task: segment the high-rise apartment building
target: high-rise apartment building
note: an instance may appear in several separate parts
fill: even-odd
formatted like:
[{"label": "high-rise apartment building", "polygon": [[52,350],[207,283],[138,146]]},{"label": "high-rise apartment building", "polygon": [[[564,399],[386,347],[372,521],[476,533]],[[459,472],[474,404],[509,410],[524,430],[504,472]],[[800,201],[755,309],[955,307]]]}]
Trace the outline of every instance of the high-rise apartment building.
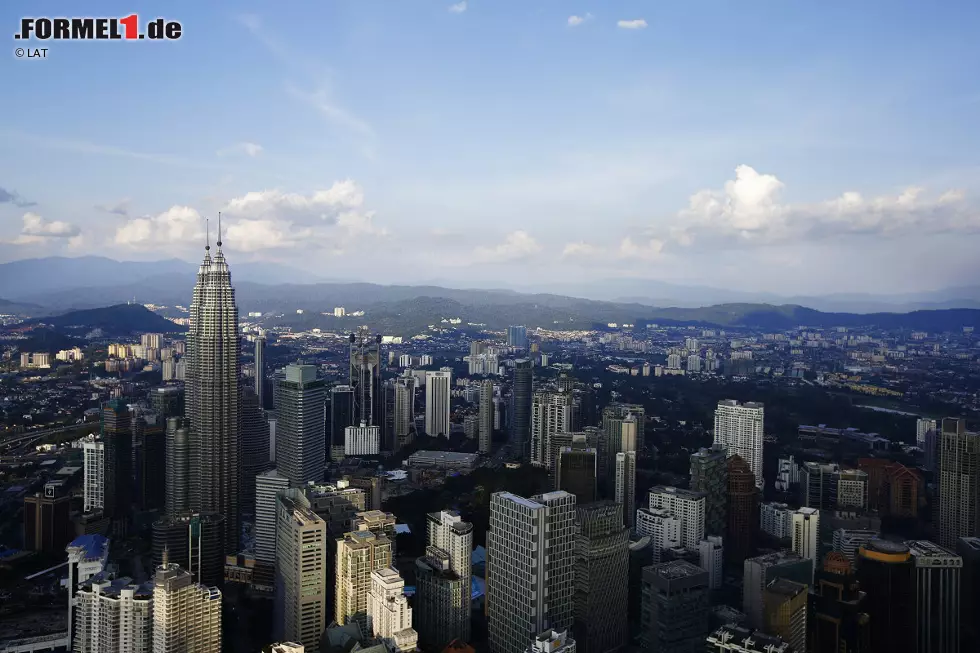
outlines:
[{"label": "high-rise apartment building", "polygon": [[334,461],[342,460],[345,456],[346,428],[354,425],[354,389],[348,385],[339,385],[331,388],[329,418],[330,422],[330,458]]},{"label": "high-rise apartment building", "polygon": [[371,573],[376,570],[392,566],[392,543],[385,535],[377,536],[369,530],[348,532],[336,542],[334,619],[339,626],[356,622],[364,633],[369,632],[368,623],[368,598],[371,588]]},{"label": "high-rise apartment building", "polygon": [[606,467],[604,474],[606,479],[612,479],[615,465],[615,454],[621,451],[642,451],[645,441],[645,410],[642,405],[635,404],[613,403],[604,408],[602,414],[602,429],[605,445],[600,451],[600,456]]},{"label": "high-rise apartment building", "polygon": [[966,431],[965,419],[946,418],[942,420],[940,439],[940,455],[938,493],[939,501],[939,544],[947,548],[955,548],[957,540],[962,537],[980,536],[980,434]]},{"label": "high-rise apartment building", "polygon": [[553,470],[552,451],[552,439],[555,434],[568,432],[571,426],[572,410],[571,397],[570,393],[554,392],[535,392],[532,399],[531,418],[531,464]]},{"label": "high-rise apartment building", "polygon": [[187,342],[186,399],[186,416],[190,423],[190,483],[189,502],[191,510],[204,513],[218,513],[225,516],[224,551],[230,555],[238,553],[240,480],[239,403],[240,350],[237,306],[228,265],[221,251],[220,227],[216,253],[212,261],[208,245],[198,273],[190,310]]},{"label": "high-rise apartment building", "polygon": [[[958,555],[931,542],[919,540],[906,542],[911,554],[915,570],[915,585],[916,653],[958,653],[961,649],[961,600],[963,559]],[[975,614],[966,618],[975,618]]]},{"label": "high-rise apartment building", "polygon": [[642,508],[637,510],[635,520],[635,529],[638,536],[649,540],[650,562],[656,564],[662,562],[663,550],[673,549],[681,546],[681,539],[682,519],[676,516],[669,510]]},{"label": "high-rise apartment building", "polygon": [[153,582],[152,618],[153,622],[153,652],[184,653],[211,653],[221,650],[221,610],[222,594],[218,588],[193,583],[191,574],[165,559],[156,571]]},{"label": "high-rise apartment building", "polygon": [[86,438],[82,441],[83,457],[83,511],[88,512],[104,509],[104,493],[105,489],[104,466],[104,443],[93,435]]},{"label": "high-rise apartment building", "polygon": [[277,600],[282,604],[282,639],[298,642],[311,649],[316,648],[326,626],[327,588],[327,557],[328,535],[325,521],[310,509],[310,503],[300,489],[292,488],[278,494],[278,510],[276,552],[276,588]]},{"label": "high-rise apartment building", "polygon": [[746,558],[754,553],[756,533],[759,527],[758,487],[755,477],[748,463],[737,454],[730,457],[726,464],[728,489],[726,554],[733,564],[740,565]]},{"label": "high-rise apartment building", "polygon": [[514,445],[520,453],[522,459],[530,457],[531,419],[533,376],[532,362],[528,359],[520,359],[515,361],[512,395],[513,405],[511,422],[513,431],[512,438]]},{"label": "high-rise apartment building", "polygon": [[289,479],[279,474],[276,469],[272,469],[258,475],[255,480],[256,488],[256,509],[254,531],[254,555],[256,560],[272,565],[276,562],[276,534],[278,519],[278,495],[289,487]]},{"label": "high-rise apartment building", "polygon": [[371,574],[371,586],[368,598],[368,622],[371,634],[384,644],[387,650],[392,653],[408,653],[416,651],[419,637],[412,625],[412,611],[404,592],[405,582],[396,570],[390,567],[374,570]]},{"label": "high-rise apartment building", "polygon": [[629,553],[629,531],[623,526],[622,505],[610,500],[577,505],[576,512],[577,532],[575,539],[575,584],[574,601],[575,609],[574,634],[580,653],[603,653],[619,649],[627,643],[629,633],[627,620]]},{"label": "high-rise apartment building", "polygon": [[918,418],[916,426],[916,445],[921,449],[925,450],[927,437],[930,432],[935,432],[937,427],[937,422],[935,419],[923,418]]},{"label": "high-rise apartment building", "polygon": [[666,486],[656,486],[649,491],[649,510],[661,509],[678,518],[681,522],[680,545],[693,551],[697,551],[700,543],[704,539],[705,531],[705,497],[703,493]]},{"label": "high-rise apartment building", "polygon": [[724,554],[723,537],[714,535],[708,535],[705,540],[702,540],[699,545],[699,551],[700,567],[709,573],[709,580],[708,584],[710,589],[716,590],[721,588],[723,579],[723,559]]},{"label": "high-rise apartment building", "polygon": [[494,414],[494,386],[492,381],[488,379],[480,383],[480,390],[478,416],[478,449],[481,454],[489,454],[491,449],[492,439],[492,435],[494,428],[493,418]]},{"label": "high-rise apartment building", "polygon": [[141,344],[143,347],[147,347],[159,350],[162,345],[162,335],[158,333],[145,333],[141,335]]},{"label": "high-rise apartment building", "polygon": [[493,653],[523,653],[531,640],[548,626],[554,629],[568,630],[574,622],[575,510],[575,497],[567,492],[555,491],[527,499],[507,492],[494,493],[491,497],[490,526],[487,536],[487,614],[489,650]]},{"label": "high-rise apartment building", "polygon": [[763,599],[765,632],[779,637],[790,644],[795,651],[806,651],[807,641],[808,585],[781,578],[777,578],[767,585],[763,593]]},{"label": "high-rise apartment building", "polygon": [[820,540],[820,511],[814,508],[803,507],[794,512],[792,516],[791,533],[792,550],[802,557],[813,561],[815,568],[821,558],[819,554]]},{"label": "high-rise apartment building", "polygon": [[709,629],[709,599],[708,572],[682,559],[645,567],[642,578],[641,639],[644,649],[661,653],[690,653],[701,650]]},{"label": "high-rise apartment building", "polygon": [[450,404],[452,373],[447,371],[426,371],[425,378],[426,394],[425,417],[425,429],[427,434],[432,437],[439,436],[450,437]]},{"label": "high-rise apartment building", "polygon": [[724,400],[719,402],[715,412],[714,431],[714,445],[726,449],[729,456],[737,455],[746,461],[755,477],[757,487],[761,489],[764,485],[763,472],[763,446],[764,404],[753,402],[742,404],[734,400]]},{"label": "high-rise apartment building", "polygon": [[706,533],[725,537],[727,527],[728,477],[727,452],[723,449],[713,447],[701,449],[690,456],[690,490],[705,493],[705,525]]},{"label": "high-rise apartment building", "polygon": [[417,591],[416,598],[415,625],[421,644],[433,650],[439,650],[455,639],[465,641],[470,638],[471,598],[471,557],[473,546],[473,527],[471,523],[463,521],[457,512],[443,511],[427,515],[427,546],[425,556],[417,559],[416,564]]},{"label": "high-rise apartment building", "polygon": [[75,628],[72,650],[77,653],[153,653],[153,630],[152,611],[153,595],[152,584],[135,585],[130,578],[120,578],[115,580],[87,581],[79,586],[74,598],[75,614]]},{"label": "high-rise apartment building", "polygon": [[394,420],[393,424],[396,448],[400,449],[409,444],[413,436],[415,428],[415,399],[416,379],[412,376],[403,376],[396,379],[394,389]]},{"label": "high-rise apartment building", "polygon": [[627,526],[631,527],[635,524],[636,501],[636,450],[616,453],[615,482],[614,500],[624,507],[624,519]]},{"label": "high-rise apartment building", "polygon": [[323,479],[326,456],[325,447],[325,382],[317,377],[315,365],[293,364],[285,367],[285,376],[278,381],[279,405],[277,409],[276,446],[276,466],[279,474],[288,478],[292,487],[302,487],[311,482],[318,482]]},{"label": "high-rise apartment building", "polygon": [[510,347],[514,347],[522,349],[526,349],[528,346],[527,330],[525,326],[509,326],[507,329],[507,345]]}]

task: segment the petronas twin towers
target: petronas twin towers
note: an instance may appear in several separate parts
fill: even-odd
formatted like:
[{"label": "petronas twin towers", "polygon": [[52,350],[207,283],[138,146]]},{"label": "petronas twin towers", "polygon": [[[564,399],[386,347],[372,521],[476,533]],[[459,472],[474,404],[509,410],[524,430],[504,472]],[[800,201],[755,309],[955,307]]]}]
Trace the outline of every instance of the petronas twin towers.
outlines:
[{"label": "petronas twin towers", "polygon": [[239,391],[240,353],[238,311],[228,266],[221,249],[219,221],[217,249],[212,260],[209,243],[205,248],[205,256],[198,272],[190,310],[189,331],[187,337],[186,416],[190,422],[190,509],[200,513],[216,513],[225,516],[224,549],[230,555],[238,552],[240,478]]}]

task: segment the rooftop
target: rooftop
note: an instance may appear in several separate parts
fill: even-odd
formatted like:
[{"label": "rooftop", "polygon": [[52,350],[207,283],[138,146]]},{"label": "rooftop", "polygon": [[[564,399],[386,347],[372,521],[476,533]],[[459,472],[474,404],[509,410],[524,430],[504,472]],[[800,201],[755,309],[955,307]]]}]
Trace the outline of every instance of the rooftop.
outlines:
[{"label": "rooftop", "polygon": [[694,576],[707,573],[701,568],[691,563],[684,560],[675,560],[665,563],[663,563],[653,566],[654,573],[665,579],[672,580]]},{"label": "rooftop", "polygon": [[695,500],[703,498],[707,495],[703,493],[671,486],[661,486],[652,487],[649,494],[668,494],[691,500]]},{"label": "rooftop", "polygon": [[76,538],[68,545],[67,549],[79,549],[83,551],[83,560],[100,560],[105,558],[108,554],[109,546],[109,539],[99,534],[86,534]]},{"label": "rooftop", "polygon": [[777,578],[767,586],[766,590],[771,593],[778,594],[783,596],[792,597],[796,596],[802,592],[807,592],[807,586],[784,578]]},{"label": "rooftop", "polygon": [[957,554],[939,545],[927,540],[912,540],[905,543],[908,547],[913,556],[947,557],[948,558],[960,558]]}]

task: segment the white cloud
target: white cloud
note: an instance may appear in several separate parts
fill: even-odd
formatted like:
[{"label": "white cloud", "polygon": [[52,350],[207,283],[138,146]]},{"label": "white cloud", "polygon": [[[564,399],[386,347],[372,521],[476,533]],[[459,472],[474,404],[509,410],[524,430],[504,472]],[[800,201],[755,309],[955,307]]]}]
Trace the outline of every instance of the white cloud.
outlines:
[{"label": "white cloud", "polygon": [[649,261],[659,259],[664,247],[664,241],[654,238],[649,239],[645,242],[636,242],[629,235],[623,239],[617,252],[618,259],[636,259]]},{"label": "white cloud", "polygon": [[602,254],[605,250],[601,247],[580,241],[566,244],[562,252],[562,258],[575,258],[579,257],[586,258],[597,256]]},{"label": "white cloud", "polygon": [[[691,195],[688,205],[667,224],[666,234],[679,245],[689,245],[700,240],[717,240],[729,244],[768,244],[809,241],[847,235],[873,234],[879,236],[921,236],[940,233],[980,231],[980,212],[971,211],[964,193],[956,190],[947,191],[936,197],[929,197],[921,187],[910,187],[894,196],[866,197],[855,191],[844,192],[836,198],[816,203],[784,203],[779,198],[786,185],[774,175],[760,173],[748,165],[739,165],[735,171],[735,178],[726,182],[722,190],[703,190]],[[653,236],[663,233],[663,227],[651,230]]]},{"label": "white cloud", "polygon": [[624,29],[629,29],[633,30],[638,29],[643,29],[647,27],[647,23],[645,19],[639,18],[641,19],[624,20],[620,20],[616,23],[618,27]]},{"label": "white cloud", "polygon": [[541,251],[541,247],[531,235],[521,229],[508,234],[503,242],[494,246],[480,246],[475,248],[473,252],[473,258],[476,262],[487,263],[498,263],[527,258]]},{"label": "white cloud", "polygon": [[[363,189],[353,180],[337,181],[328,188],[307,194],[287,193],[277,189],[250,192],[225,202],[222,207],[223,241],[227,248],[250,252],[273,249],[307,247],[341,250],[360,239],[368,237],[386,237],[390,232],[374,222],[374,212],[365,209]],[[117,229],[114,240],[117,245],[139,248],[154,248],[164,244],[202,244],[205,238],[205,221],[197,209],[185,206],[175,206],[158,215],[131,219]],[[212,233],[216,232],[216,225],[211,224]]]},{"label": "white cloud", "polygon": [[16,238],[7,242],[17,245],[25,245],[64,241],[66,240],[71,244],[80,237],[81,231],[78,226],[64,221],[48,221],[38,214],[33,212],[28,212],[23,215],[21,231]]},{"label": "white cloud", "polygon": [[568,17],[567,21],[567,25],[571,27],[576,27],[593,18],[593,14],[587,12],[584,16],[574,15]]},{"label": "white cloud", "polygon": [[252,158],[256,157],[262,153],[264,149],[261,145],[250,142],[240,142],[231,146],[218,150],[217,155],[222,157],[227,156],[243,155]]},{"label": "white cloud", "polygon": [[453,4],[448,7],[448,12],[459,14],[465,12],[467,9],[467,4],[466,0]]},{"label": "white cloud", "polygon": [[583,241],[566,244],[562,253],[562,258],[573,258],[585,261],[611,263],[616,259],[624,261],[631,260],[638,260],[653,261],[660,258],[665,245],[663,240],[656,238],[649,238],[636,240],[631,236],[624,237],[618,247],[610,247],[588,243]]}]

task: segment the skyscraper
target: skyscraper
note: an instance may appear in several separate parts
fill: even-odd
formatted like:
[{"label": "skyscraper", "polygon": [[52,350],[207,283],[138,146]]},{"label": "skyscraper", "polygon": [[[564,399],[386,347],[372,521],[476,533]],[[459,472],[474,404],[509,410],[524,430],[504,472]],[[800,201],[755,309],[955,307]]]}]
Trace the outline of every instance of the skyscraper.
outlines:
[{"label": "skyscraper", "polygon": [[724,449],[714,447],[701,449],[690,457],[691,490],[704,493],[706,498],[705,530],[707,534],[725,537],[727,528],[728,474],[727,453]]},{"label": "skyscraper", "polygon": [[775,579],[782,578],[809,585],[813,578],[813,561],[802,558],[799,554],[786,550],[746,559],[743,565],[742,601],[743,611],[746,615],[748,623],[754,628],[762,628],[765,622],[764,599],[765,588]]},{"label": "skyscraper", "polygon": [[490,526],[487,536],[487,615],[489,650],[493,653],[523,653],[532,639],[547,627],[559,630],[570,629],[574,620],[574,578],[575,497],[565,492],[555,491],[527,499],[507,492],[494,493],[491,497]]},{"label": "skyscraper", "polygon": [[705,529],[705,494],[666,486],[654,486],[649,493],[649,511],[663,510],[681,521],[680,537],[680,545],[692,551],[697,551],[700,543],[704,539]]},{"label": "skyscraper", "polygon": [[[916,652],[921,653],[958,653],[961,649],[961,618],[961,580],[963,561],[960,556],[931,542],[921,541],[907,541],[915,568],[915,588]],[[975,614],[967,614],[968,619],[976,618]]]},{"label": "skyscraper", "polygon": [[425,556],[416,559],[416,572],[417,592],[415,600],[415,628],[418,632],[420,643],[428,650],[441,650],[454,639],[465,641],[470,638],[471,626],[471,563],[473,528],[471,523],[463,521],[456,512],[443,511],[427,515],[427,546]]},{"label": "skyscraper", "polygon": [[256,490],[256,509],[254,531],[254,554],[256,560],[274,566],[276,559],[276,537],[278,517],[278,495],[289,487],[288,479],[280,475],[276,469],[271,469],[259,474],[255,480]]},{"label": "skyscraper", "polygon": [[191,574],[165,559],[156,571],[153,582],[153,652],[211,653],[221,650],[221,592],[216,588],[193,583]]},{"label": "skyscraper", "polygon": [[217,250],[213,260],[207,245],[204,259],[199,269],[191,303],[187,338],[186,415],[190,422],[190,508],[198,512],[217,513],[225,515],[225,552],[231,554],[238,552],[240,463],[239,456],[239,387],[240,365],[238,314],[229,268],[222,252],[219,227]]},{"label": "skyscraper", "polygon": [[404,593],[405,583],[397,571],[389,566],[371,572],[371,586],[368,598],[368,621],[371,634],[382,642],[390,653],[410,653],[417,650],[418,635],[412,626],[412,610]]},{"label": "skyscraper", "polygon": [[636,503],[636,451],[622,451],[616,454],[615,481],[615,501],[623,506],[625,525],[632,527],[635,521]]},{"label": "skyscraper", "polygon": [[426,379],[425,428],[426,434],[432,437],[439,436],[450,437],[450,398],[452,373],[448,371],[426,371],[425,375]]},{"label": "skyscraper", "polygon": [[330,458],[335,461],[344,459],[345,438],[346,428],[355,425],[354,418],[354,389],[348,385],[339,385],[332,388],[330,394]]},{"label": "skyscraper", "polygon": [[527,359],[515,360],[513,390],[513,410],[511,423],[513,427],[513,443],[522,459],[527,459],[530,454],[531,420],[532,391],[533,383],[533,370],[531,361]]},{"label": "skyscraper", "polygon": [[758,491],[754,476],[747,462],[737,455],[733,455],[727,462],[728,491],[727,520],[727,528],[728,536],[725,542],[725,553],[729,560],[739,566],[754,550],[755,535],[759,527]]},{"label": "skyscraper", "polygon": [[130,411],[126,403],[121,400],[113,400],[105,404],[102,409],[102,439],[104,444],[105,460],[104,467],[105,483],[104,508],[106,516],[110,518],[114,532],[124,534],[131,515],[133,493],[132,472],[132,428]]},{"label": "skyscraper", "polygon": [[74,635],[72,650],[79,653],[114,653],[121,651],[136,653],[152,653],[152,584],[136,585],[129,577],[115,580],[103,580],[90,580],[80,585],[74,598],[76,631]]},{"label": "skyscraper", "polygon": [[980,536],[980,434],[966,431],[965,419],[945,418],[942,422],[940,438],[939,495],[939,544],[948,548],[955,548],[957,540],[962,537]]},{"label": "skyscraper", "polygon": [[578,504],[583,504],[595,501],[597,497],[597,453],[594,448],[578,447],[574,445],[570,447],[562,447],[558,454],[556,482],[556,489],[565,491],[575,495]]},{"label": "skyscraper", "polygon": [[531,464],[553,470],[552,451],[552,439],[555,434],[568,432],[571,426],[572,411],[570,394],[561,392],[535,392],[532,399],[531,418]]},{"label": "skyscraper", "polygon": [[131,425],[133,436],[133,456],[134,504],[137,510],[144,512],[161,510],[165,506],[166,448],[165,423],[159,414],[139,406],[133,406]]},{"label": "skyscraper", "polygon": [[188,420],[182,417],[171,417],[167,419],[166,436],[166,468],[165,483],[166,487],[165,510],[167,514],[172,514],[187,511],[190,505],[190,477],[189,460],[190,456],[189,427]]},{"label": "skyscraper", "polygon": [[857,567],[857,578],[862,590],[867,592],[866,610],[870,618],[870,639],[875,651],[916,652],[916,626],[915,569],[909,547],[904,544],[876,538],[860,548]]},{"label": "skyscraper", "polygon": [[792,516],[791,532],[792,550],[804,558],[813,560],[815,569],[821,559],[819,553],[820,541],[820,511],[814,508],[803,507],[794,512]]},{"label": "skyscraper", "polygon": [[644,649],[661,653],[693,653],[701,650],[709,629],[708,611],[710,603],[707,572],[683,559],[644,567],[642,580],[643,586],[641,620],[641,639]]},{"label": "skyscraper", "polygon": [[839,553],[832,552],[825,557],[822,569],[816,572],[815,591],[812,597],[813,611],[812,639],[810,649],[812,653],[838,653],[842,651],[862,653],[872,650],[869,638],[869,617],[866,611],[866,592],[862,591],[853,570],[852,563]]},{"label": "skyscraper", "polygon": [[282,639],[301,643],[312,650],[319,645],[320,638],[326,625],[327,584],[327,548],[328,544],[326,523],[310,509],[310,503],[300,489],[292,488],[278,495],[276,587],[277,602],[281,602],[282,618]]},{"label": "skyscraper", "polygon": [[719,402],[715,412],[714,431],[714,445],[726,448],[729,456],[738,455],[748,463],[751,470],[755,476],[756,486],[761,489],[764,485],[763,472],[763,443],[764,409],[763,404],[752,402],[741,404],[734,400],[724,400]]},{"label": "skyscraper", "polygon": [[371,571],[392,566],[392,542],[384,535],[378,536],[367,530],[346,533],[343,538],[336,540],[335,603],[335,612],[334,619],[339,626],[356,622],[364,633],[368,632],[368,598],[371,588]]},{"label": "skyscraper", "polygon": [[528,345],[527,330],[525,326],[509,326],[507,329],[507,346],[523,349],[526,349]]},{"label": "skyscraper", "polygon": [[292,487],[304,487],[307,483],[323,481],[325,462],[324,406],[325,402],[325,382],[317,378],[316,367],[312,365],[293,364],[286,367],[285,377],[279,381],[279,407],[277,411],[276,448],[276,464],[279,474],[288,478]]},{"label": "skyscraper", "polygon": [[628,636],[627,614],[629,555],[629,532],[623,525],[622,505],[611,501],[601,501],[576,506],[577,532],[575,538],[575,612],[574,631],[578,649],[583,653],[602,653],[619,649],[626,643]]},{"label": "skyscraper", "polygon": [[255,489],[255,477],[270,466],[270,429],[258,396],[251,388],[244,387],[241,392],[240,424],[239,429],[241,440],[242,477],[240,483],[244,511],[254,515]]},{"label": "skyscraper", "polygon": [[807,585],[782,578],[777,578],[767,585],[763,593],[765,632],[779,637],[790,644],[795,651],[806,651],[808,598]]},{"label": "skyscraper", "polygon": [[367,327],[360,327],[357,332],[350,334],[350,386],[353,390],[353,420],[348,426],[363,421],[369,426],[384,427],[384,403],[381,385],[381,357],[380,350],[381,336],[371,337]]},{"label": "skyscraper", "polygon": [[403,376],[396,379],[394,390],[394,425],[395,447],[400,449],[409,444],[413,436],[415,428],[415,398],[416,380],[414,376]]},{"label": "skyscraper", "polygon": [[225,558],[223,548],[224,516],[219,514],[201,514],[188,512],[166,515],[152,524],[153,565],[160,565],[167,554],[169,561],[177,564],[190,573],[195,582],[207,585],[217,585],[223,583]]},{"label": "skyscraper", "polygon": [[266,366],[265,361],[266,339],[265,330],[260,330],[254,342],[255,347],[254,352],[254,389],[258,402],[259,408],[265,410],[265,388]]},{"label": "skyscraper", "polygon": [[480,389],[479,412],[478,451],[483,454],[488,454],[491,449],[493,427],[494,405],[494,386],[492,380],[486,379],[481,384]]},{"label": "skyscraper", "polygon": [[104,443],[92,435],[83,440],[82,446],[83,452],[83,511],[88,512],[104,509],[104,494],[105,490],[104,467]]}]

